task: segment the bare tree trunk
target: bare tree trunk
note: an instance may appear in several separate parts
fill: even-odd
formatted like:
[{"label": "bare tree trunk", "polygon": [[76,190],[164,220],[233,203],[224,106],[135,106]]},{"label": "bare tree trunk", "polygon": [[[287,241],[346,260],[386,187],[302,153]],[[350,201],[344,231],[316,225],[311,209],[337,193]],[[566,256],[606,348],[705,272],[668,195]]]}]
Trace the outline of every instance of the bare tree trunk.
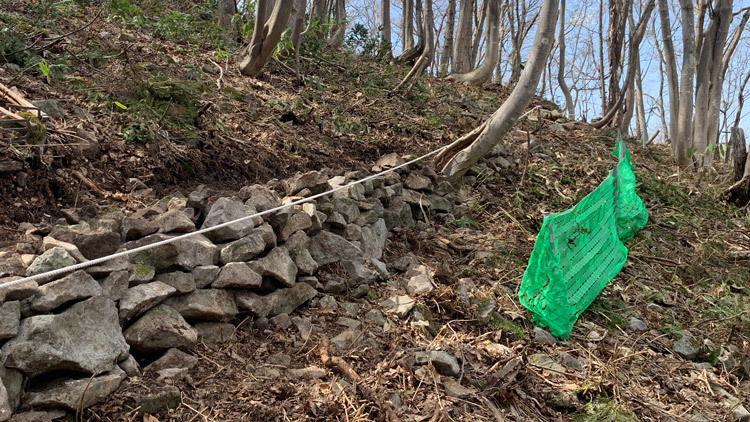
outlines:
[{"label": "bare tree trunk", "polygon": [[746,144],[744,132],[741,128],[735,126],[731,130],[731,136],[730,143],[732,151],[734,175],[733,180],[736,182],[741,180],[745,173],[744,170],[747,159],[748,153],[746,149]]},{"label": "bare tree trunk", "polygon": [[440,153],[436,159],[436,165],[442,168],[442,173],[454,181],[464,175],[467,170],[475,164],[497,144],[502,141],[526,108],[535,92],[553,44],[557,17],[558,0],[543,0],[539,23],[527,63],[517,84],[507,99],[489,119],[477,128],[460,138]]},{"label": "bare tree trunk", "polygon": [[292,45],[296,53],[298,53],[301,40],[301,36],[303,29],[307,3],[306,0],[295,0],[292,13],[294,17],[293,27],[292,28],[291,39]]},{"label": "bare tree trunk", "polygon": [[559,57],[559,62],[557,80],[565,98],[565,109],[567,110],[568,118],[572,120],[575,116],[575,106],[573,103],[569,88],[564,78],[565,66],[565,52],[566,48],[565,43],[565,20],[566,0],[560,0],[559,32],[558,33]]},{"label": "bare tree trunk", "polygon": [[479,19],[475,22],[473,39],[471,55],[471,61],[470,68],[476,68],[479,60],[478,53],[481,44],[484,27],[487,21],[487,14],[488,0],[483,1]]},{"label": "bare tree trunk", "polygon": [[644,102],[644,97],[642,83],[642,75],[640,63],[640,59],[636,61],[635,95],[636,118],[638,129],[638,133],[640,134],[642,141],[642,148],[646,150],[646,145],[649,139],[648,129],[647,125]]},{"label": "bare tree trunk", "polygon": [[693,80],[695,72],[695,38],[694,10],[692,0],[680,0],[683,44],[683,60],[680,78],[679,103],[677,132],[673,137],[675,156],[678,166],[684,169],[690,164],[689,149],[692,145],[693,95]]},{"label": "bare tree trunk", "polygon": [[402,42],[403,46],[402,51],[406,51],[414,49],[414,17],[413,0],[403,0],[402,3],[403,7],[402,20]]},{"label": "bare tree trunk", "polygon": [[[737,182],[727,189],[725,193],[728,201],[739,206],[747,206],[750,202],[750,154],[745,153],[744,168],[742,175]],[[741,144],[741,150],[745,150],[745,139],[744,132],[739,127],[732,127],[732,144],[738,144],[734,154],[735,160],[735,178],[737,178],[738,169],[741,165],[740,146]]]},{"label": "bare tree trunk", "polygon": [[346,13],[345,0],[336,0],[335,15],[335,29],[328,43],[328,46],[335,49],[340,47],[343,43],[347,26],[346,19]]},{"label": "bare tree trunk", "polygon": [[277,0],[269,15],[265,15],[269,4],[268,0],[259,0],[257,6],[257,12],[255,26],[250,45],[243,53],[243,58],[240,64],[240,71],[244,76],[257,77],[269,60],[281,38],[283,32],[286,28],[288,23],[293,4],[293,0]]},{"label": "bare tree trunk", "polygon": [[603,24],[603,17],[604,11],[603,4],[603,0],[599,0],[599,9],[598,30],[599,40],[599,54],[600,86],[602,110],[602,116],[604,116],[609,108],[608,108],[607,104],[606,81],[604,55]]},{"label": "bare tree trunk", "polygon": [[435,46],[434,39],[434,29],[433,25],[434,19],[433,15],[432,0],[424,0],[424,15],[422,29],[422,34],[419,41],[424,45],[423,51],[406,77],[393,89],[392,94],[403,89],[405,93],[409,92],[417,82],[419,77],[427,68],[431,63],[433,59]]},{"label": "bare tree trunk", "polygon": [[398,58],[399,61],[410,62],[419,58],[424,53],[425,47],[425,25],[423,24],[422,13],[422,2],[417,0],[415,9],[416,27],[418,31],[418,41],[416,45],[410,49],[402,51]]},{"label": "bare tree trunk", "polygon": [[453,41],[455,25],[456,0],[449,0],[446,12],[446,17],[447,23],[443,49],[441,56],[440,66],[438,74],[442,76],[447,74],[453,49]]},{"label": "bare tree trunk", "polygon": [[447,79],[474,85],[482,85],[490,79],[499,58],[499,0],[485,0],[488,4],[488,12],[485,19],[488,26],[488,35],[486,43],[486,50],[485,59],[481,65],[472,71],[467,73],[459,74],[454,73],[448,76]]},{"label": "bare tree trunk", "polygon": [[452,62],[452,72],[457,73],[464,73],[471,70],[472,24],[472,13],[474,6],[474,0],[460,0],[458,24],[454,46]]},{"label": "bare tree trunk", "polygon": [[660,22],[663,46],[663,57],[666,68],[669,102],[669,138],[673,140],[671,144],[674,157],[677,158],[676,151],[677,144],[673,138],[678,134],[679,110],[679,84],[676,64],[675,53],[672,37],[669,13],[668,0],[659,0],[659,10]]},{"label": "bare tree trunk", "polygon": [[238,12],[237,11],[235,0],[218,0],[218,26],[222,28],[227,28],[231,27],[231,23],[233,15]]},{"label": "bare tree trunk", "polygon": [[387,50],[386,55],[389,60],[392,56],[392,51],[391,20],[390,11],[391,5],[390,0],[381,0],[381,34],[382,40],[387,46]]},{"label": "bare tree trunk", "polygon": [[620,95],[620,81],[624,64],[623,56],[624,50],[627,20],[628,16],[632,14],[632,0],[610,0],[609,11],[608,46],[609,82],[609,90],[608,109],[611,109],[618,100],[618,95]]}]

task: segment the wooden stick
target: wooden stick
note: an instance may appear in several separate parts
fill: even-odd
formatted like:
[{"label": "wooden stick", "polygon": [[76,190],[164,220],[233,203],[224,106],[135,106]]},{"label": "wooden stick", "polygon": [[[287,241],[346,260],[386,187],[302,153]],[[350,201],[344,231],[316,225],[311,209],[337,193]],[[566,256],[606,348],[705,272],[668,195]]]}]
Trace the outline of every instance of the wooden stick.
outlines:
[{"label": "wooden stick", "polygon": [[330,367],[334,367],[344,374],[349,380],[355,383],[366,399],[376,404],[385,414],[385,420],[389,422],[401,422],[401,419],[395,414],[390,406],[386,402],[382,401],[371,387],[361,382],[361,378],[346,361],[339,357],[331,356],[329,351],[330,341],[326,338],[324,338],[321,345],[320,352],[321,360],[324,365]]},{"label": "wooden stick", "polygon": [[13,101],[12,102],[16,105],[26,107],[36,108],[35,106],[20,95],[11,89],[0,83],[0,92]]}]

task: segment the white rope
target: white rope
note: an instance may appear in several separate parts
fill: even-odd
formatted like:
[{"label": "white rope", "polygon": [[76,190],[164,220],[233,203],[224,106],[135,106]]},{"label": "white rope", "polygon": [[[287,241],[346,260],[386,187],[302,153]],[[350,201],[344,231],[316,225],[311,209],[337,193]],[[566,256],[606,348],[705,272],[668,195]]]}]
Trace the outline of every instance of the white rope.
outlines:
[{"label": "white rope", "polygon": [[[175,242],[225,227],[240,222],[279,211],[285,208],[305,203],[378,177],[415,163],[449,148],[449,144],[427,153],[417,158],[383,171],[312,196],[304,198],[260,212],[217,225],[181,235],[143,246],[87,261],[62,268],[0,284],[0,289],[7,288],[30,281],[49,278],[56,278],[63,274],[86,268],[112,260],[131,255]],[[536,106],[522,115],[518,120],[520,120],[541,106]]]}]

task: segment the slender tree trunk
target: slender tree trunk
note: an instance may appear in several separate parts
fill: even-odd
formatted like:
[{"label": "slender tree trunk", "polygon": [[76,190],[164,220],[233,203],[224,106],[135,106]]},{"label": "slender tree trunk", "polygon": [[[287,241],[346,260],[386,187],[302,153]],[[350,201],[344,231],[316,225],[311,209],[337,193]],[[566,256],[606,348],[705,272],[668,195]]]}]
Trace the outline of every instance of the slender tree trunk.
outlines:
[{"label": "slender tree trunk", "polygon": [[416,45],[410,49],[402,51],[398,58],[399,61],[407,62],[411,62],[419,58],[424,53],[425,47],[425,25],[423,24],[422,13],[422,2],[418,0],[415,4],[415,14],[416,26],[418,33],[418,41]]},{"label": "slender tree trunk", "polygon": [[472,13],[474,5],[474,0],[460,0],[459,15],[452,61],[452,73],[463,73],[468,72],[471,68],[472,28]]},{"label": "slender tree trunk", "polygon": [[744,175],[744,169],[748,154],[746,148],[746,144],[744,132],[741,128],[735,126],[731,130],[731,137],[730,142],[733,160],[733,178],[734,182],[740,181]]},{"label": "slender tree trunk", "polygon": [[346,13],[345,0],[336,0],[335,9],[335,28],[333,33],[327,45],[332,48],[339,48],[343,43],[347,26],[346,19]]},{"label": "slender tree trunk", "polygon": [[478,54],[481,43],[485,25],[487,24],[487,12],[488,0],[484,0],[482,4],[480,15],[474,26],[474,31],[472,47],[470,68],[476,68],[478,64],[479,59]]},{"label": "slender tree trunk", "polygon": [[403,6],[402,27],[403,46],[402,51],[406,51],[414,49],[414,17],[413,0],[403,0],[402,3]]},{"label": "slender tree trunk", "polygon": [[294,0],[294,4],[292,13],[294,17],[294,19],[291,36],[291,40],[294,50],[298,53],[301,40],[301,36],[303,29],[307,3],[306,0]]},{"label": "slender tree trunk", "polygon": [[[727,189],[726,194],[728,201],[739,206],[747,206],[750,202],[750,154],[745,153],[744,168],[742,175],[737,182]],[[743,130],[735,126],[732,130],[732,143],[737,145],[734,155],[735,157],[735,179],[739,170],[742,166],[742,161],[740,150],[745,150],[745,136]]]},{"label": "slender tree trunk", "polygon": [[695,32],[693,0],[680,0],[683,44],[683,60],[680,78],[679,103],[677,132],[674,137],[676,161],[679,167],[684,169],[690,164],[689,149],[692,145],[693,95],[693,80],[695,72]]},{"label": "slender tree trunk", "polygon": [[258,0],[257,13],[254,32],[248,49],[244,51],[243,58],[240,64],[240,71],[244,76],[257,77],[270,59],[272,54],[280,40],[283,32],[287,27],[294,0],[277,0],[269,15],[265,15],[269,4],[268,0]]},{"label": "slender tree trunk", "polygon": [[671,142],[672,150],[674,157],[677,158],[676,151],[677,144],[673,138],[678,134],[679,110],[679,83],[675,56],[675,52],[672,38],[671,25],[669,13],[669,5],[668,0],[659,0],[659,11],[663,48],[663,57],[666,68],[666,72],[669,101],[669,137],[674,142]]},{"label": "slender tree trunk", "polygon": [[381,34],[382,40],[387,46],[387,50],[386,55],[389,60],[392,56],[391,16],[390,14],[391,4],[390,0],[381,0]]},{"label": "slender tree trunk", "polygon": [[231,27],[232,18],[237,11],[235,0],[218,0],[218,26],[222,28],[227,28]]},{"label": "slender tree trunk", "polygon": [[626,28],[628,16],[632,14],[632,0],[610,0],[609,9],[609,25],[608,34],[609,92],[608,107],[610,110],[618,99],[618,95],[620,95],[620,81],[624,64],[623,51],[625,43]]},{"label": "slender tree trunk", "polygon": [[635,95],[636,118],[638,129],[638,133],[640,134],[642,141],[642,148],[646,150],[646,145],[649,139],[648,129],[647,125],[644,102],[644,97],[642,83],[642,75],[640,63],[640,59],[636,61]]},{"label": "slender tree trunk", "polygon": [[565,53],[566,49],[565,42],[565,20],[566,0],[560,0],[559,32],[558,33],[559,57],[559,62],[557,80],[565,98],[565,109],[567,110],[568,118],[572,120],[575,116],[575,106],[573,103],[569,88],[565,80],[564,74],[565,70]]},{"label": "slender tree trunk", "polygon": [[440,64],[440,68],[438,73],[441,77],[447,75],[453,49],[453,41],[455,25],[456,0],[449,0],[446,12],[446,19],[447,21],[446,30]]},{"label": "slender tree trunk", "polygon": [[499,0],[485,0],[488,4],[488,12],[485,19],[488,26],[488,34],[486,44],[486,50],[485,59],[480,66],[470,72],[461,74],[450,74],[447,79],[475,85],[482,85],[490,79],[493,71],[499,59]]},{"label": "slender tree trunk", "polygon": [[426,70],[433,60],[435,47],[434,36],[434,29],[433,24],[434,20],[432,4],[432,0],[424,0],[424,17],[422,20],[423,23],[421,31],[420,41],[424,46],[423,51],[406,77],[393,89],[392,93],[400,91],[407,93],[411,90],[418,80],[419,76]]},{"label": "slender tree trunk", "polygon": [[456,180],[465,174],[467,170],[475,164],[495,146],[504,139],[505,135],[509,132],[528,105],[536,90],[554,41],[558,4],[558,0],[543,0],[539,23],[527,63],[517,84],[507,99],[493,115],[484,123],[476,129],[460,138],[439,154],[435,163],[442,168],[442,173],[451,179]]}]

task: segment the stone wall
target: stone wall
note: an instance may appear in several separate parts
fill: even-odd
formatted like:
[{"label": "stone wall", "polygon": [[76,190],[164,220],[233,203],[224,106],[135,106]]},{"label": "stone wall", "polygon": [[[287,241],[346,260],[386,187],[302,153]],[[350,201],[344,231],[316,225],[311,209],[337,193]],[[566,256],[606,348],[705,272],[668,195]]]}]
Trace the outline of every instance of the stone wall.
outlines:
[{"label": "stone wall", "polygon": [[[398,226],[410,227],[429,214],[451,213],[460,194],[426,167],[395,172],[339,191],[327,197],[212,231],[52,279],[25,283],[0,291],[0,421],[8,420],[13,412],[38,408],[71,410],[88,407],[116,390],[123,378],[140,375],[139,357],[163,355],[150,365],[152,370],[172,370],[164,362],[174,358],[179,349],[197,341],[218,342],[229,337],[240,314],[248,314],[258,323],[273,326],[288,322],[290,312],[319,294],[338,294],[345,290],[363,289],[388,273],[382,258],[389,230]],[[118,211],[83,219],[73,210],[57,226],[44,228],[21,225],[27,234],[14,253],[6,252],[0,255],[0,283],[82,262],[216,225],[316,194],[366,176],[358,171],[337,176],[328,171],[313,171],[279,182],[245,187],[232,196],[216,198],[210,189],[202,186],[187,196],[174,194],[128,216]],[[338,265],[346,276],[318,278],[320,267]],[[400,156],[388,155],[377,162],[375,171],[405,162]],[[501,155],[488,165],[502,166],[508,163]],[[418,279],[408,289],[420,289]]]}]

